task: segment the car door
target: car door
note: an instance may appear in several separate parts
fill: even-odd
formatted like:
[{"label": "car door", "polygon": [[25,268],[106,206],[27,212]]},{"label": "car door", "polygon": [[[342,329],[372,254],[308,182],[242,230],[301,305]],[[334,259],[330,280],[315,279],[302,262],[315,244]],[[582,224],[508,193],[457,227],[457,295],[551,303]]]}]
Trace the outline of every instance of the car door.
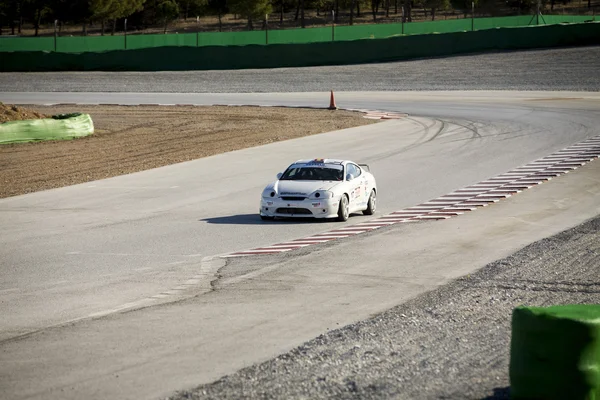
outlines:
[{"label": "car door", "polygon": [[357,199],[357,205],[361,210],[366,209],[367,204],[370,194],[370,185],[368,173],[359,166],[355,167],[359,170],[359,174],[358,178],[360,181],[360,195]]},{"label": "car door", "polygon": [[364,175],[360,167],[350,162],[347,166],[347,175],[352,175],[352,179],[348,181],[350,194],[350,209],[357,209],[363,202],[365,188]]}]

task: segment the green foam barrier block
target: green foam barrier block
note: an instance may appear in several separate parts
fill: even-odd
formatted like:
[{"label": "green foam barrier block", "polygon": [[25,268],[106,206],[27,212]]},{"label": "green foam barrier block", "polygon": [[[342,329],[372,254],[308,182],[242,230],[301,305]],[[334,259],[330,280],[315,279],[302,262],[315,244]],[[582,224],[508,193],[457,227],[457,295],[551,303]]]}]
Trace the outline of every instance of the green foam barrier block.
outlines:
[{"label": "green foam barrier block", "polygon": [[94,131],[94,126],[90,114],[74,113],[57,115],[50,118],[32,120],[14,121],[6,122],[0,125],[0,144],[28,142],[44,140],[58,140],[71,139],[91,135]]},{"label": "green foam barrier block", "polygon": [[510,364],[511,399],[600,400],[600,305],[563,305],[547,307],[518,307],[513,310]]}]

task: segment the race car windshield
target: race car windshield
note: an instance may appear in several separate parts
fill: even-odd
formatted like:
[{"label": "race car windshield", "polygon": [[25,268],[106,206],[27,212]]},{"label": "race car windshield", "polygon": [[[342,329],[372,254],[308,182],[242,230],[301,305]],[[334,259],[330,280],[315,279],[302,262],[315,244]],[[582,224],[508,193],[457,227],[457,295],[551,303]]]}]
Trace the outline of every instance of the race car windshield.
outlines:
[{"label": "race car windshield", "polygon": [[284,172],[280,180],[305,180],[328,181],[343,181],[343,167],[340,166],[336,168],[320,167],[309,167],[290,167]]}]

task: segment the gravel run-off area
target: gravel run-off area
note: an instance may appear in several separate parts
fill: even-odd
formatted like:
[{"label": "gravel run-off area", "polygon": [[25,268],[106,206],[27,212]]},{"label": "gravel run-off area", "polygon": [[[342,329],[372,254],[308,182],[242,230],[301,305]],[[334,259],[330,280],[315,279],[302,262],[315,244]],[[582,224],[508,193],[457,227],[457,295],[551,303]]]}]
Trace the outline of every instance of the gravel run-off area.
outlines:
[{"label": "gravel run-off area", "polygon": [[106,72],[0,73],[0,92],[106,92],[225,93],[280,92],[368,91],[427,90],[546,90],[599,91],[600,86],[600,46],[578,47],[498,52],[396,62],[355,65],[222,71]]},{"label": "gravel run-off area", "polygon": [[510,355],[511,318],[512,310],[519,305],[544,306],[559,304],[600,304],[600,217],[579,226],[530,245],[511,256],[488,265],[477,272],[459,279],[364,321],[328,332],[277,358],[247,368],[209,384],[173,395],[169,400],[198,399],[302,399],[317,398],[354,399],[508,399],[510,395],[508,372]]}]

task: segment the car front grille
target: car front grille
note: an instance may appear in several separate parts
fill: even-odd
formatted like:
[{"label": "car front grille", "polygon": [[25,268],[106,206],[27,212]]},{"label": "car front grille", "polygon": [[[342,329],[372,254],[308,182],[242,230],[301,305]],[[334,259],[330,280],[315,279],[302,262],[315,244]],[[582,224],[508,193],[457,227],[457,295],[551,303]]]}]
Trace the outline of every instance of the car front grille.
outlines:
[{"label": "car front grille", "polygon": [[282,214],[288,214],[293,215],[291,214],[298,215],[312,215],[312,213],[310,210],[303,208],[277,208],[275,213]]},{"label": "car front grille", "polygon": [[287,201],[301,201],[305,200],[306,197],[288,196],[282,196],[281,199]]}]

